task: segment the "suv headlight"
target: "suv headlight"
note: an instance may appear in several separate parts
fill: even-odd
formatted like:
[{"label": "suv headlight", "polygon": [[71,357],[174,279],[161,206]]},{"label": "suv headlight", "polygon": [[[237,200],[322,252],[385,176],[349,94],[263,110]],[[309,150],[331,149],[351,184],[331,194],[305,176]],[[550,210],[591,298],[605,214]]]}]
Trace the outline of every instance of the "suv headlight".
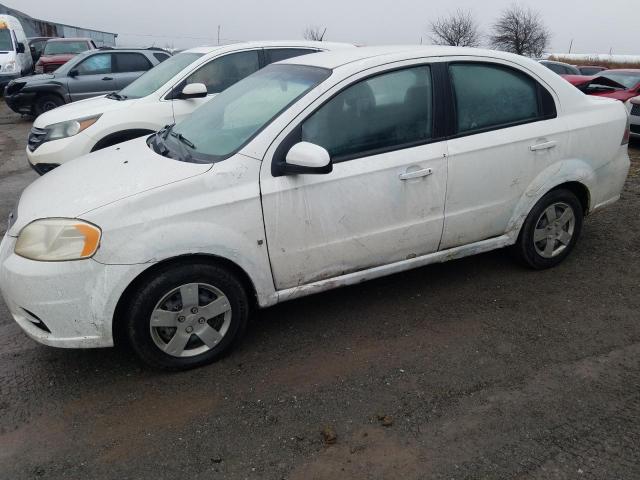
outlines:
[{"label": "suv headlight", "polygon": [[101,236],[101,230],[96,226],[87,222],[74,219],[52,218],[36,220],[24,227],[18,237],[14,250],[16,254],[32,260],[43,261],[62,261],[79,260],[89,258],[95,254],[99,247]]},{"label": "suv headlight", "polygon": [[55,140],[70,137],[78,134],[97,122],[101,115],[101,114],[89,117],[67,121],[54,124],[45,127],[44,129],[48,132],[47,135],[46,140]]},{"label": "suv headlight", "polygon": [[14,72],[16,69],[16,62],[14,61],[7,61],[9,62],[5,63],[4,70],[4,72]]}]

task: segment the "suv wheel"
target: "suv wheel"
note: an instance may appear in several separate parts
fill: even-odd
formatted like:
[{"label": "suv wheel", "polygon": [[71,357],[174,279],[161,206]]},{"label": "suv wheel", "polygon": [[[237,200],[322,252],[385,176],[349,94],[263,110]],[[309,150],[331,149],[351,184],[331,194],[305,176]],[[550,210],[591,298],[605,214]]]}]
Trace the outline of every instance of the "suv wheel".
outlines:
[{"label": "suv wheel", "polygon": [[59,96],[55,95],[47,94],[38,97],[35,102],[34,107],[34,113],[38,116],[45,112],[52,110],[64,104],[64,101]]}]

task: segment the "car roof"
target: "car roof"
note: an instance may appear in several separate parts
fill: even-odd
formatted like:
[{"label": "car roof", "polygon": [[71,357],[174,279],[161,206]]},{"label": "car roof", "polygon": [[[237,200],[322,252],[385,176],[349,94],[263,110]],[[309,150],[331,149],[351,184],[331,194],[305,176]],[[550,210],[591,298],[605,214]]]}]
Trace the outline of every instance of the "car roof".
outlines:
[{"label": "car roof", "polygon": [[208,54],[216,52],[221,53],[242,49],[257,48],[283,47],[296,48],[313,48],[333,50],[347,48],[354,48],[354,45],[346,43],[296,40],[290,41],[257,41],[237,43],[215,46],[205,46],[193,48],[186,50],[180,53],[195,53]]},{"label": "car roof", "polygon": [[399,61],[405,59],[430,57],[473,56],[511,61],[518,63],[529,62],[538,63],[525,57],[505,52],[481,49],[461,47],[437,46],[403,45],[396,46],[364,47],[317,53],[310,55],[295,57],[278,62],[284,64],[301,64],[330,69],[334,69],[348,64],[364,62],[375,58],[384,61]]},{"label": "car roof", "polygon": [[640,73],[640,69],[608,69],[607,72],[629,73],[633,73],[637,74]]},{"label": "car roof", "polygon": [[76,41],[91,41],[91,39],[87,37],[66,37],[64,38],[52,38],[48,41],[51,42],[57,42]]}]

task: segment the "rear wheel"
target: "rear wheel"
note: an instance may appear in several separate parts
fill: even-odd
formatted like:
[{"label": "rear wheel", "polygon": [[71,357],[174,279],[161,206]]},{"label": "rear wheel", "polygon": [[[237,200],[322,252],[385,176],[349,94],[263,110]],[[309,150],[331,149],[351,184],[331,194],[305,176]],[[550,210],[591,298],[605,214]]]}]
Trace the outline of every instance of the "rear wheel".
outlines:
[{"label": "rear wheel", "polygon": [[581,231],[584,213],[581,203],[571,191],[559,189],[548,193],[534,206],[524,223],[517,242],[513,247],[516,254],[525,264],[534,269],[542,269],[554,267],[563,261],[573,249]]},{"label": "rear wheel", "polygon": [[46,94],[47,95],[42,95],[37,98],[34,104],[34,112],[36,116],[38,116],[50,110],[52,110],[64,104],[64,102],[62,98],[56,95]]},{"label": "rear wheel", "polygon": [[247,294],[241,282],[230,272],[218,266],[201,263],[189,263],[182,265],[176,265],[155,273],[153,277],[146,280],[133,296],[126,320],[127,336],[134,350],[148,364],[156,368],[179,370],[193,368],[213,362],[229,351],[243,335],[246,329],[250,307]]}]

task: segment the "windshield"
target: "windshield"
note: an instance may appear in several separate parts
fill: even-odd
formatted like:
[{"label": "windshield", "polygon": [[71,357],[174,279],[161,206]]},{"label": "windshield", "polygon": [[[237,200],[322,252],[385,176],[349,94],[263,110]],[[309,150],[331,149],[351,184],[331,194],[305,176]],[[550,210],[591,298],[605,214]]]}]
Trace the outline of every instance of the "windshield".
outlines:
[{"label": "windshield", "polygon": [[7,29],[0,29],[0,51],[13,51],[13,45],[12,43],[10,31]]},{"label": "windshield", "polygon": [[141,98],[149,95],[157,90],[171,80],[174,76],[203,55],[199,53],[181,53],[171,57],[145,73],[118,93],[125,98]]},{"label": "windshield", "polygon": [[168,140],[172,148],[178,142],[185,144],[186,139],[189,143],[190,153],[197,161],[214,162],[227,158],[238,150],[273,119],[295,101],[327,78],[331,72],[322,68],[288,64],[284,65],[271,65],[235,84],[198,109],[189,117],[174,127]]},{"label": "windshield", "polygon": [[616,82],[622,85],[627,89],[631,89],[640,83],[640,72],[636,73],[632,72],[607,72],[599,76],[599,78],[607,78]]},{"label": "windshield", "polygon": [[44,55],[72,54],[76,54],[85,51],[89,49],[89,44],[85,41],[49,41],[46,45],[44,51]]}]

